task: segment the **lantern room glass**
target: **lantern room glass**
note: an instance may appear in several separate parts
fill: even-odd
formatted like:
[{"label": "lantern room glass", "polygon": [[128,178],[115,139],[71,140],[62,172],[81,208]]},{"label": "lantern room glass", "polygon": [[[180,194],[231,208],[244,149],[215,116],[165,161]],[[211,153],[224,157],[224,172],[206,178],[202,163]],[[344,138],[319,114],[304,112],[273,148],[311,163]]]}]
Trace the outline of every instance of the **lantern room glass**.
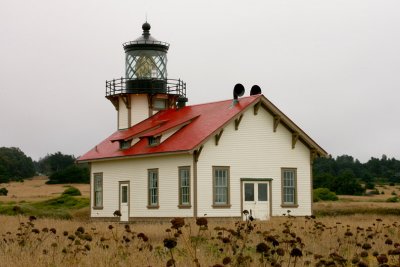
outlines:
[{"label": "lantern room glass", "polygon": [[166,52],[155,50],[134,50],[126,53],[126,78],[131,79],[167,79],[167,57]]}]

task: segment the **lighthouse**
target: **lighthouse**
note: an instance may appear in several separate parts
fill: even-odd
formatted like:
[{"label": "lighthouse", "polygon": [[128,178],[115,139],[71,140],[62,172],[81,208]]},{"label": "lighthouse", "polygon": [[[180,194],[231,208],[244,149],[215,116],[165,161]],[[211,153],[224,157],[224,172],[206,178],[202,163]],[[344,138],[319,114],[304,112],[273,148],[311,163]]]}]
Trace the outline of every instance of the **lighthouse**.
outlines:
[{"label": "lighthouse", "polygon": [[106,98],[109,99],[117,111],[117,124],[118,130],[126,129],[148,118],[161,110],[170,109],[176,109],[185,106],[187,101],[186,94],[186,83],[179,79],[169,79],[167,72],[167,53],[169,48],[169,44],[155,39],[150,33],[151,25],[146,21],[142,26],[143,34],[133,41],[125,42],[123,46],[125,53],[125,77],[123,77],[106,81]]}]

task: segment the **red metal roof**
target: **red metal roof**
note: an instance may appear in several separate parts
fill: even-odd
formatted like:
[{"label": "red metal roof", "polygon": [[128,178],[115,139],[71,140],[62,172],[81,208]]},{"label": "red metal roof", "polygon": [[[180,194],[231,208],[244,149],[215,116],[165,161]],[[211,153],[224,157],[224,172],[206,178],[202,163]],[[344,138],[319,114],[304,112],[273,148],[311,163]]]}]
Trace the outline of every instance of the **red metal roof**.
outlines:
[{"label": "red metal roof", "polygon": [[[90,161],[94,160],[118,157],[148,155],[162,153],[174,153],[178,152],[191,151],[195,149],[210,136],[232,119],[236,117],[248,107],[257,102],[263,95],[256,95],[247,97],[240,98],[238,104],[232,105],[232,99],[228,100],[203,104],[188,106],[178,109],[172,109],[161,111],[145,120],[135,125],[128,129],[116,131],[109,137],[78,159],[78,161]],[[146,136],[156,136],[174,129],[178,130],[174,134],[156,146],[149,146]],[[141,138],[138,142],[134,144],[128,149],[120,150],[118,140],[129,140],[134,138]]]}]

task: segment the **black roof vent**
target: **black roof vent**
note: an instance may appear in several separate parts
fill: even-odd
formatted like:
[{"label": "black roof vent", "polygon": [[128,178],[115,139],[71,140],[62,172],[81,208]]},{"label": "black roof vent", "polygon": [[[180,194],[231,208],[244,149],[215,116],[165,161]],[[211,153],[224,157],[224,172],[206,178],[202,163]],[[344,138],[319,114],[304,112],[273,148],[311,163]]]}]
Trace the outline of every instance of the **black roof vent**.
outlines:
[{"label": "black roof vent", "polygon": [[253,85],[250,92],[251,97],[253,95],[257,95],[262,93],[261,88],[257,85]]},{"label": "black roof vent", "polygon": [[245,89],[243,85],[239,83],[235,85],[233,90],[233,94],[234,100],[238,101],[237,100],[239,96],[240,97],[244,95]]}]

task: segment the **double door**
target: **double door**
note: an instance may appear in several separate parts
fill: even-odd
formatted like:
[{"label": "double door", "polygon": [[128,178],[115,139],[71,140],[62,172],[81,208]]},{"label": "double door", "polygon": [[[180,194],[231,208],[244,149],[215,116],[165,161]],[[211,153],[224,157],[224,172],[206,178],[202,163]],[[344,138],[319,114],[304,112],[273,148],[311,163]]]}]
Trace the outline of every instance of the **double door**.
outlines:
[{"label": "double door", "polygon": [[263,220],[268,220],[270,215],[269,189],[270,183],[265,181],[244,181],[242,184],[243,188],[242,193],[243,191],[243,210],[247,210],[249,212],[249,216],[251,216],[256,219]]}]

